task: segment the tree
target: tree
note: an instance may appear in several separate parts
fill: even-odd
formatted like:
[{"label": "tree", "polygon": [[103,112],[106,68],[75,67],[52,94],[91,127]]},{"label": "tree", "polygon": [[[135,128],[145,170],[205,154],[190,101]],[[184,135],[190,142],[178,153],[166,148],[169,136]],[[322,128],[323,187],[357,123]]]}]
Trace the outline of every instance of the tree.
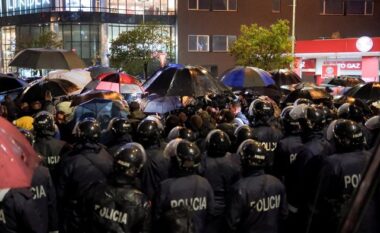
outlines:
[{"label": "tree", "polygon": [[44,31],[43,33],[39,35],[39,37],[34,39],[24,38],[25,41],[18,41],[17,46],[17,51],[28,48],[62,48],[63,43],[62,42],[59,38],[57,33],[50,31]]},{"label": "tree", "polygon": [[158,52],[167,52],[168,57],[172,57],[173,51],[173,43],[168,28],[153,22],[148,22],[150,23],[140,24],[132,30],[121,33],[116,39],[111,42],[111,55],[110,59],[112,66],[121,68],[132,74],[142,73],[138,71],[143,70],[145,78],[147,78],[148,64],[156,59],[154,54]]},{"label": "tree", "polygon": [[253,24],[249,26],[243,25],[241,27],[241,34],[231,48],[230,53],[235,57],[237,65],[248,66],[253,66],[261,68],[265,70],[271,70],[283,68],[288,68],[293,60],[291,53],[291,40],[289,36],[289,22],[286,20],[279,20],[268,28],[266,28]]}]

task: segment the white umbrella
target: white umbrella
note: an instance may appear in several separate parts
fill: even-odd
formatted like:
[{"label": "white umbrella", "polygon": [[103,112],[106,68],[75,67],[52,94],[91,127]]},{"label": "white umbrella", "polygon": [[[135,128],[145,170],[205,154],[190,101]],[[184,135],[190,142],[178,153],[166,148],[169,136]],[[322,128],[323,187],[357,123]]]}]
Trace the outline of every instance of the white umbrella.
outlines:
[{"label": "white umbrella", "polygon": [[67,70],[58,70],[50,72],[46,78],[49,79],[63,79],[69,81],[73,83],[81,89],[77,92],[79,93],[92,79],[89,71],[87,71],[79,69],[69,71]]}]

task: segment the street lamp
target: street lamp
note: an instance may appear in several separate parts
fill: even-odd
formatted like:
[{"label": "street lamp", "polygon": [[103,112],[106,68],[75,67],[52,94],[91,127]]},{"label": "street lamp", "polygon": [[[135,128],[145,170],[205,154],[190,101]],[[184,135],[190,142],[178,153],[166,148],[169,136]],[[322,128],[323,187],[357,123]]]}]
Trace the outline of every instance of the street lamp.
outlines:
[{"label": "street lamp", "polygon": [[[293,9],[292,12],[292,34],[291,38],[292,42],[292,47],[291,50],[293,60],[295,56],[295,29],[296,13],[296,0],[293,0],[292,9]],[[291,63],[291,67],[293,70],[294,66],[294,61]]]},{"label": "street lamp", "polygon": [[143,24],[145,24],[145,3],[149,1],[150,0],[138,0],[138,1],[143,3]]}]

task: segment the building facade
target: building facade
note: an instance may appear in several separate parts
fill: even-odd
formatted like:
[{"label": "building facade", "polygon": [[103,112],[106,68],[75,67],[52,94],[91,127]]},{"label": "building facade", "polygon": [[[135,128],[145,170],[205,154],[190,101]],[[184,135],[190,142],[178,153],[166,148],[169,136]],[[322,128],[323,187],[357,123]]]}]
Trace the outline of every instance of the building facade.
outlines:
[{"label": "building facade", "polygon": [[110,42],[122,32],[131,29],[137,25],[144,21],[156,21],[168,29],[174,41],[176,34],[176,0],[2,0],[2,4],[0,4],[1,62],[0,71],[5,72],[10,71],[8,64],[14,56],[18,46],[29,43],[34,39],[38,38],[41,33],[45,31],[52,31],[57,33],[63,44],[63,49],[73,50],[89,65],[99,63],[108,64],[108,59]]},{"label": "building facade", "polygon": [[[291,23],[293,13],[292,0],[267,0],[263,1],[257,0],[180,0],[178,4],[178,62],[186,64],[199,64],[210,68],[214,74],[219,75],[235,64],[234,59],[228,52],[229,46],[237,37],[240,32],[240,25],[256,23],[262,26],[268,26],[280,19],[288,19]],[[328,39],[336,37],[347,38],[358,38],[363,36],[374,37],[380,36],[380,0],[297,0],[295,15],[296,17],[295,37],[297,41],[320,39]]]}]

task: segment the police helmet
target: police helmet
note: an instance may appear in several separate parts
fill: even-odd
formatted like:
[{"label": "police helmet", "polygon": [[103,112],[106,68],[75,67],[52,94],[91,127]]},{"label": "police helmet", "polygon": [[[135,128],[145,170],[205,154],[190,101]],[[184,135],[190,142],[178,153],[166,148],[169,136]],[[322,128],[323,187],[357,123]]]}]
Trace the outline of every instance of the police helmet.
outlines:
[{"label": "police helmet", "polygon": [[251,104],[249,108],[249,115],[254,117],[256,121],[257,120],[260,120],[264,122],[267,122],[274,114],[274,109],[273,105],[269,102],[261,99],[255,99]]},{"label": "police helmet", "polygon": [[79,140],[83,142],[97,142],[100,138],[101,134],[101,130],[100,125],[96,119],[94,118],[88,117],[90,118],[85,118],[76,124],[74,131]]},{"label": "police helmet", "polygon": [[301,127],[299,121],[292,118],[290,115],[291,110],[293,110],[294,106],[286,106],[282,111],[280,117],[281,117],[281,121],[283,125],[285,132],[289,134],[296,134],[300,133],[301,129]]},{"label": "police helmet", "polygon": [[144,119],[144,120],[140,122],[137,128],[137,132],[139,140],[143,143],[151,143],[153,144],[157,142],[157,140],[159,140],[161,132],[161,131],[158,124],[155,120],[149,119]]},{"label": "police helmet", "polygon": [[115,136],[122,136],[126,134],[128,134],[132,132],[132,127],[130,122],[125,118],[116,117],[112,119],[111,120],[108,125],[107,130],[111,131]]},{"label": "police helmet", "polygon": [[132,142],[124,145],[117,150],[114,154],[114,171],[117,176],[120,177],[124,176],[133,178],[137,176],[141,170],[145,163],[147,158],[146,153],[142,145],[138,143]]},{"label": "police helmet", "polygon": [[339,107],[338,110],[338,118],[348,119],[356,122],[361,123],[365,121],[365,116],[363,112],[363,109],[353,103],[345,103]]},{"label": "police helmet", "polygon": [[32,132],[31,131],[19,128],[19,130],[26,138],[30,143],[33,146],[35,142],[35,138]]},{"label": "police helmet", "polygon": [[236,144],[239,145],[244,141],[248,139],[253,139],[253,132],[252,128],[247,125],[241,125],[236,129],[234,133],[236,140]]},{"label": "police helmet", "polygon": [[289,116],[293,119],[299,121],[301,127],[301,131],[305,132],[308,131],[319,131],[323,129],[326,123],[326,118],[325,120],[324,112],[320,109],[318,109],[315,105],[309,106],[305,104],[301,104],[296,106],[289,112]]},{"label": "police helmet", "polygon": [[343,151],[350,151],[356,149],[362,149],[365,144],[365,140],[362,129],[359,124],[354,121],[350,120],[342,119],[338,119],[340,120],[337,120],[333,128],[332,127],[333,132],[332,133],[334,142],[337,149]]},{"label": "police helmet", "polygon": [[251,139],[248,139],[243,142],[240,145],[237,152],[240,158],[243,169],[252,168],[262,168],[266,166],[267,160],[267,153],[265,149],[260,143],[256,141]]},{"label": "police helmet", "polygon": [[320,108],[322,110],[325,117],[326,123],[327,124],[331,122],[335,119],[336,119],[336,111],[334,109],[330,109],[330,108],[324,105],[320,106],[317,107]]},{"label": "police helmet", "polygon": [[182,126],[176,126],[169,132],[168,137],[167,137],[169,141],[170,141],[176,138],[180,138],[185,139],[189,141],[194,142],[196,139],[196,137],[192,130],[186,128]]},{"label": "police helmet", "polygon": [[215,157],[223,157],[229,150],[231,146],[231,142],[229,136],[224,131],[217,129],[216,129],[209,132],[206,138],[206,149],[208,156]]},{"label": "police helmet", "polygon": [[178,142],[176,149],[176,156],[175,156],[178,167],[180,170],[189,171],[194,171],[200,164],[201,159],[200,152],[200,151],[197,145],[184,139],[180,139],[182,140]]},{"label": "police helmet", "polygon": [[51,134],[55,132],[54,117],[52,114],[46,111],[41,111],[35,115],[33,123],[33,127],[34,131],[38,134],[43,134],[41,135],[47,134]]},{"label": "police helmet", "polygon": [[313,103],[313,101],[309,99],[303,98],[300,98],[296,99],[293,105],[296,106],[301,104],[312,105]]}]

